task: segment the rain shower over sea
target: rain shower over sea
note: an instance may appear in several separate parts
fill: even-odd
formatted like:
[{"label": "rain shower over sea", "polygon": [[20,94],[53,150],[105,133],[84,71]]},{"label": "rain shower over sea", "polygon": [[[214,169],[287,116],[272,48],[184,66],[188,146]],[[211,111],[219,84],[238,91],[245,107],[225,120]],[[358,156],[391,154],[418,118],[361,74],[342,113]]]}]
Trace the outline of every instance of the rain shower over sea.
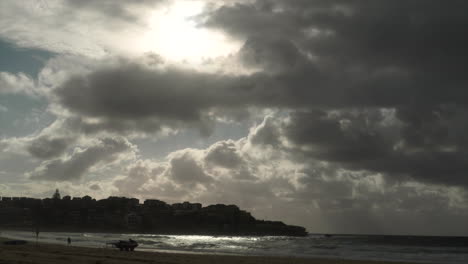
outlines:
[{"label": "rain shower over sea", "polygon": [[[138,241],[140,245],[137,250],[152,251],[162,251],[187,253],[248,255],[273,256],[290,256],[312,258],[320,258],[399,261],[429,263],[458,264],[468,264],[468,237],[399,236],[367,235],[337,235],[327,236],[319,234],[313,234],[303,237],[267,236],[258,237],[254,236],[244,237],[184,235],[127,234],[92,233],[40,232],[39,241],[44,243],[65,244],[70,236],[73,245],[88,247],[105,247],[106,242],[116,240],[125,240],[132,239]],[[16,231],[2,231],[1,236],[16,239],[35,241],[35,236],[34,232]]]}]

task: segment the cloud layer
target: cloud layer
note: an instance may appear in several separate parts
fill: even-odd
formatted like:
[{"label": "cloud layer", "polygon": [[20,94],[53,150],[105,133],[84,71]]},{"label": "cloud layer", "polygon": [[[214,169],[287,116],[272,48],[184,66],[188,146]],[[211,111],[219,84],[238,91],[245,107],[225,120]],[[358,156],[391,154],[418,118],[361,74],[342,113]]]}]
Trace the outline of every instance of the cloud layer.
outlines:
[{"label": "cloud layer", "polygon": [[[169,201],[196,200],[204,203],[233,202],[254,212],[258,217],[286,219],[290,222],[307,226],[313,230],[334,230],[334,232],[349,232],[349,227],[360,228],[359,232],[371,233],[388,232],[412,232],[391,225],[379,218],[388,217],[397,222],[410,223],[434,216],[435,212],[442,212],[448,217],[442,222],[462,228],[461,222],[454,220],[466,217],[466,193],[461,188],[447,187],[429,184],[421,184],[413,180],[407,180],[399,182],[387,179],[383,174],[345,168],[337,163],[320,161],[309,156],[307,152],[301,152],[286,141],[281,133],[286,131],[268,123],[284,124],[271,116],[253,129],[248,136],[237,141],[228,140],[217,142],[205,149],[186,149],[177,151],[167,156],[165,160],[141,160],[127,168],[127,174],[114,183],[120,192],[127,194],[137,194],[143,197],[151,197],[156,193],[162,198]],[[256,142],[269,142],[258,138],[265,136],[272,137],[263,130],[280,129],[275,146]],[[440,222],[426,220],[427,225],[436,227]],[[321,222],[328,218],[328,223]]]}]

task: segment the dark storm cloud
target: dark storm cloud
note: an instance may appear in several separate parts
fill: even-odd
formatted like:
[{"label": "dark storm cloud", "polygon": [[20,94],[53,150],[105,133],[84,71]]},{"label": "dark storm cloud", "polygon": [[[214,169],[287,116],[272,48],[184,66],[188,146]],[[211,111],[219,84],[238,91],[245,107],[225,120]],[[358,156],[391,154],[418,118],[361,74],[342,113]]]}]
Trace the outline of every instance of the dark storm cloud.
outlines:
[{"label": "dark storm cloud", "polygon": [[[169,120],[178,120],[185,121],[200,120],[201,111],[213,105],[217,98],[213,91],[220,80],[215,76],[211,76],[188,71],[171,70],[163,71],[148,69],[136,64],[131,65],[125,65],[113,68],[99,70],[87,76],[81,76],[72,78],[63,85],[57,92],[62,104],[87,116],[126,119],[144,119],[156,115]],[[217,85],[222,87],[222,83]]]},{"label": "dark storm cloud", "polygon": [[339,116],[329,116],[326,112],[318,111],[305,113],[304,112],[294,113],[290,122],[285,129],[287,137],[292,140],[299,146],[311,146],[309,152],[323,160],[351,162],[356,161],[372,159],[379,156],[385,155],[393,146],[392,142],[387,142],[387,139],[380,135],[378,130],[373,127],[366,126],[362,119],[367,117],[366,113],[359,116],[346,116],[346,113]]},{"label": "dark storm cloud", "polygon": [[119,65],[102,68],[88,75],[72,77],[59,88],[55,92],[61,104],[84,117],[98,118],[99,122],[86,123],[84,119],[76,118],[74,123],[82,123],[88,131],[99,130],[123,131],[130,130],[151,132],[160,130],[162,126],[174,127],[192,126],[204,131],[209,130],[209,122],[208,111],[221,106],[226,109],[237,108],[245,103],[235,96],[234,87],[242,85],[243,81],[239,78],[230,77],[174,68],[162,69],[154,69],[138,63],[124,62]]},{"label": "dark storm cloud", "polygon": [[[454,185],[468,185],[464,172],[468,169],[466,141],[468,90],[464,89],[468,84],[467,69],[468,17],[464,11],[468,6],[466,1],[338,1],[258,1],[251,3],[226,6],[206,12],[201,20],[203,25],[221,29],[247,41],[239,54],[246,64],[263,68],[272,77],[254,88],[274,105],[308,110],[304,112],[293,113],[290,124],[284,128],[285,136],[297,145],[296,151],[320,160],[329,161],[350,169],[376,171],[399,178],[409,177],[420,181]],[[383,117],[365,109],[376,109],[386,106],[396,111],[395,119],[398,124],[383,125]],[[360,112],[359,116],[344,116],[351,106]],[[341,112],[340,116],[329,116],[333,108]]]},{"label": "dark storm cloud", "polygon": [[[250,75],[236,76],[207,73],[173,67],[151,67],[139,62],[124,61],[112,66],[101,67],[89,74],[72,77],[55,91],[60,103],[81,118],[85,129],[94,130],[154,132],[164,127],[197,127],[207,132],[215,112],[232,112],[249,107],[286,109],[291,112],[291,121],[286,127],[266,122],[262,134],[251,140],[255,144],[278,145],[280,133],[297,146],[296,151],[313,158],[331,162],[350,169],[378,172],[400,179],[409,177],[420,181],[454,185],[468,185],[463,175],[468,166],[463,148],[466,144],[468,79],[464,72],[468,65],[467,35],[468,17],[463,11],[468,5],[465,1],[337,1],[259,1],[247,4],[236,4],[206,11],[199,19],[201,26],[217,28],[246,41],[236,56],[247,66],[258,70]],[[393,123],[385,124],[386,115],[381,112],[382,107],[394,111]],[[355,109],[358,115],[345,114],[350,109]],[[85,118],[94,118],[89,123]]]},{"label": "dark storm cloud", "polygon": [[73,141],[73,140],[69,138],[59,137],[54,137],[42,136],[33,140],[27,147],[27,151],[33,156],[42,159],[48,159],[53,158],[59,156],[64,153],[66,149]]},{"label": "dark storm cloud", "polygon": [[444,148],[463,149],[468,146],[468,122],[465,120],[468,115],[468,108],[455,105],[442,105],[435,107],[427,107],[408,106],[399,108],[396,115],[405,125],[402,131],[403,138],[406,145],[414,149],[425,148],[431,149]]},{"label": "dark storm cloud", "polygon": [[[288,65],[295,57],[292,47],[296,47],[304,55],[309,55],[311,59],[309,65],[298,68],[292,73],[278,76],[280,84],[285,85],[292,84],[297,87],[288,86],[291,91],[321,104],[388,105],[395,105],[413,102],[430,103],[452,102],[467,103],[461,96],[466,95],[467,76],[463,73],[467,63],[468,52],[464,47],[468,45],[466,30],[468,23],[468,17],[463,11],[468,5],[465,1],[454,1],[449,3],[441,1],[258,1],[251,4],[236,4],[232,6],[225,6],[205,14],[203,25],[219,28],[247,40],[246,45],[249,46],[261,39],[264,43],[249,52],[257,54],[248,57],[247,61],[260,58],[265,61]],[[294,44],[280,45],[265,40],[277,38]],[[300,97],[296,95],[297,102],[301,102]],[[322,95],[313,91],[320,90]]]},{"label": "dark storm cloud", "polygon": [[103,162],[108,163],[112,162],[118,159],[119,155],[131,150],[132,147],[130,143],[126,140],[118,138],[104,138],[97,141],[94,145],[89,147],[82,151],[75,151],[72,156],[67,159],[55,159],[43,162],[42,165],[32,172],[30,174],[32,179],[58,181],[65,181],[78,180],[83,177],[88,170],[95,165]]},{"label": "dark storm cloud", "polygon": [[248,39],[242,47],[239,53],[240,58],[246,65],[263,68],[266,72],[271,73],[281,72],[293,70],[307,63],[307,59],[302,55],[294,44],[290,40],[277,37],[269,38],[261,36],[257,37],[253,37]]},{"label": "dark storm cloud", "polygon": [[450,107],[450,111],[428,112],[424,111],[407,113],[398,112],[394,117],[400,117],[404,115],[412,115],[405,118],[385,121],[387,113],[375,110],[360,112],[355,110],[353,115],[345,111],[338,114],[320,112],[294,113],[288,123],[283,125],[281,129],[285,136],[294,143],[294,147],[290,150],[299,155],[304,155],[314,159],[331,162],[336,166],[357,171],[364,170],[382,173],[391,179],[402,180],[414,179],[423,182],[440,184],[468,186],[468,180],[465,176],[468,166],[468,154],[465,149],[468,129],[466,120],[459,124],[459,117],[467,115],[467,109],[457,110]]}]

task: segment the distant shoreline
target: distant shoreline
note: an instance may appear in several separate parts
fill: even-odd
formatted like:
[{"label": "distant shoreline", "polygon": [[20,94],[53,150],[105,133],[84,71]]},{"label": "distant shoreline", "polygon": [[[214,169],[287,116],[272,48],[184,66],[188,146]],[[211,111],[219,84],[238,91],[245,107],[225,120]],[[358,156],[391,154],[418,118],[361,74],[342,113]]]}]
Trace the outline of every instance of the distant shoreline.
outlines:
[{"label": "distant shoreline", "polygon": [[[118,229],[114,230],[103,230],[81,229],[57,229],[51,228],[45,227],[47,228],[41,228],[39,232],[78,233],[91,233],[114,234],[141,234],[164,235],[192,235],[215,236],[238,237],[255,237],[270,236],[261,234],[257,235],[250,235],[228,234],[220,234],[212,233],[214,234],[200,233],[186,233],[182,232],[178,233],[166,232],[148,232],[137,230],[130,230],[126,229],[122,230]],[[379,236],[392,237],[435,237],[458,238],[468,238],[468,236],[462,235],[430,235],[408,234],[364,234],[342,233],[314,233],[308,232],[306,236],[325,236],[330,235],[331,237],[342,236],[368,236],[375,237]],[[35,229],[32,227],[28,228],[14,227],[4,227],[0,226],[0,237],[1,235],[1,231],[16,231],[31,232],[35,232]]]},{"label": "distant shoreline", "polygon": [[[139,230],[118,229],[112,230],[108,230],[78,229],[57,229],[46,227],[39,230],[41,232],[67,233],[86,233],[109,234],[138,234],[165,235],[184,235],[191,236],[189,235],[206,236],[245,237],[260,237],[275,236],[296,237],[298,236],[286,235],[277,235],[255,234],[244,234],[222,233],[207,233],[199,232],[201,233],[173,232],[163,232],[165,231],[157,232],[147,232]],[[31,232],[35,232],[34,227],[28,228],[15,227],[13,228],[7,227],[7,228],[0,226],[0,237],[1,235],[1,231],[14,231]],[[315,235],[326,235],[324,234],[312,234]],[[310,234],[309,232],[306,236]]]},{"label": "distant shoreline", "polygon": [[412,264],[407,262],[366,261],[356,260],[330,259],[319,259],[288,257],[256,256],[245,256],[213,254],[175,253],[138,251],[132,252],[121,252],[117,250],[108,248],[93,248],[41,243],[36,244],[32,242],[25,245],[4,245],[3,242],[9,239],[0,237],[0,250],[2,257],[0,260],[0,264],[30,263],[34,264],[63,263],[71,264],[78,263],[113,263],[117,264],[148,263],[172,263],[176,264],[189,263],[197,264],[212,263],[235,264],[233,263],[256,264],[287,264],[291,263],[300,264],[392,264],[398,263],[403,264]]}]

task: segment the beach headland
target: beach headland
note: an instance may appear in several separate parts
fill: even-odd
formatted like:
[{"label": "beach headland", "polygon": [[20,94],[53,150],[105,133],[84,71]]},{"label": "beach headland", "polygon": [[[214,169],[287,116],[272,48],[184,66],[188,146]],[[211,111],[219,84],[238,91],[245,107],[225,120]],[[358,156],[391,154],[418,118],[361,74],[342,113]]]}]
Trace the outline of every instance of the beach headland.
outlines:
[{"label": "beach headland", "polygon": [[275,264],[289,264],[291,263],[304,264],[395,264],[395,262],[363,261],[356,260],[328,259],[319,259],[284,257],[256,256],[243,256],[208,254],[194,254],[138,251],[128,252],[110,248],[91,248],[39,243],[30,242],[24,245],[5,245],[3,242],[9,239],[0,238],[0,264],[17,264],[21,263],[40,264],[56,264],[60,263],[75,264],[102,264],[106,263],[123,264],[140,263],[138,264],[151,263],[157,264],[160,263],[184,264],[188,263],[199,264],[218,263],[229,264],[233,263],[254,264],[268,263]]},{"label": "beach headland", "polygon": [[200,203],[193,203],[187,202],[170,204],[156,199],[148,199],[141,203],[137,198],[113,197],[97,200],[89,196],[71,198],[69,195],[61,198],[57,190],[53,198],[40,199],[25,197],[0,197],[0,227],[4,229],[34,230],[39,229],[43,231],[73,232],[146,233],[156,234],[203,235],[254,236],[307,236],[307,232],[304,227],[286,224],[280,221],[259,220],[252,216],[248,211],[242,210],[236,205],[215,204],[204,206]]}]

